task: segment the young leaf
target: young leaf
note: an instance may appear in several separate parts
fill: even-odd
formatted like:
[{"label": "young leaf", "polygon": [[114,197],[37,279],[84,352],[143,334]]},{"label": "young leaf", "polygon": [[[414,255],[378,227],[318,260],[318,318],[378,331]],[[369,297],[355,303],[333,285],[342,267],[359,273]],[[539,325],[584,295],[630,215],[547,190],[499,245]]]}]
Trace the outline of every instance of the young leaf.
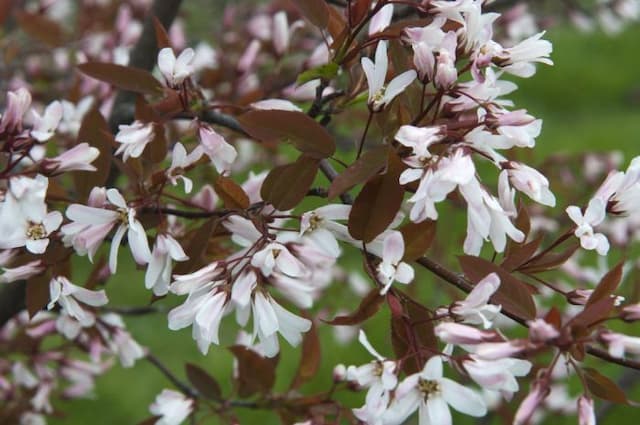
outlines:
[{"label": "young leaf", "polygon": [[530,242],[522,244],[513,244],[508,252],[506,253],[505,258],[501,265],[505,270],[513,271],[517,270],[520,266],[528,261],[537,251],[542,241],[543,237],[539,237]]},{"label": "young leaf", "polygon": [[50,47],[59,47],[65,44],[68,38],[62,26],[56,22],[43,15],[35,13],[30,13],[21,11],[16,14],[16,20],[21,29],[30,36]]},{"label": "young leaf", "polygon": [[587,301],[586,306],[591,305],[602,299],[610,297],[615,291],[620,283],[622,276],[624,261],[621,261],[603,277]]},{"label": "young leaf", "polygon": [[366,152],[357,160],[353,163],[334,179],[329,188],[328,198],[332,199],[340,195],[355,186],[359,184],[367,181],[374,176],[386,165],[388,148],[386,145],[381,145]]},{"label": "young leaf", "polygon": [[155,31],[156,38],[156,42],[158,49],[166,48],[171,46],[170,38],[166,30],[163,25],[157,17],[153,15],[153,23]]},{"label": "young leaf", "polygon": [[269,393],[275,382],[275,371],[278,360],[277,358],[270,359],[261,356],[254,351],[239,345],[228,348],[237,359],[238,365],[238,375],[237,379],[238,389],[238,393],[240,397],[248,397],[256,393]]},{"label": "young leaf", "polygon": [[300,85],[316,79],[329,80],[333,79],[337,74],[339,69],[339,65],[334,62],[330,62],[319,66],[315,68],[310,69],[303,72],[298,76],[296,83]]},{"label": "young leaf", "polygon": [[285,211],[294,208],[303,200],[314,181],[318,168],[319,164],[318,160],[302,154],[294,163],[276,167],[271,170],[267,176],[261,188],[261,196],[266,202],[270,203],[279,210]]},{"label": "young leaf", "polygon": [[575,252],[580,246],[578,242],[575,242],[567,248],[561,253],[548,253],[538,258],[533,257],[535,260],[529,261],[518,267],[518,271],[525,273],[531,273],[533,274],[552,270],[557,268],[564,264]]},{"label": "young leaf", "polygon": [[403,261],[413,261],[423,256],[430,246],[435,238],[437,221],[426,220],[425,221],[418,223],[409,222],[399,229],[403,236],[405,247]]},{"label": "young leaf", "polygon": [[198,392],[205,397],[212,400],[217,400],[221,399],[222,392],[218,383],[213,377],[200,367],[190,363],[186,363],[185,368],[186,374],[189,381]]},{"label": "young leaf", "polygon": [[521,281],[517,279],[509,272],[500,266],[478,257],[468,256],[460,256],[459,261],[465,274],[472,282],[477,283],[489,274],[494,272],[499,275],[501,283],[498,289],[492,298],[492,302],[502,306],[504,310],[519,316],[527,320],[532,320],[536,318],[536,307],[532,295],[533,288]]},{"label": "young leaf", "polygon": [[291,389],[297,388],[301,385],[315,376],[319,369],[321,361],[321,346],[319,336],[317,331],[317,327],[313,324],[310,330],[304,334],[300,363],[295,377],[291,385]]},{"label": "young leaf", "polygon": [[625,394],[616,383],[596,370],[591,368],[582,368],[588,389],[593,395],[604,400],[619,404],[628,404],[628,400]]},{"label": "young leaf", "polygon": [[348,315],[335,317],[332,321],[325,322],[331,325],[349,325],[347,326],[360,324],[377,313],[385,299],[384,297],[380,295],[380,289],[375,288],[369,292],[361,302],[356,311]]},{"label": "young leaf", "polygon": [[402,164],[396,154],[390,151],[387,172],[374,178],[367,182],[355,200],[349,216],[348,229],[351,236],[366,243],[371,241],[385,230],[394,220],[403,200],[404,190],[399,183],[399,176],[402,170]]},{"label": "young leaf", "polygon": [[163,87],[159,81],[153,77],[151,73],[141,69],[103,62],[88,62],[77,66],[80,71],[89,76],[96,79],[110,84],[120,89],[143,94],[157,94],[162,92]]},{"label": "young leaf", "polygon": [[322,29],[323,29],[327,26],[329,19],[329,7],[324,0],[297,0],[295,3],[297,7],[305,18],[309,20],[314,25]]},{"label": "young leaf", "polygon": [[335,144],[332,137],[325,128],[304,113],[294,111],[272,110],[253,110],[238,117],[238,121],[246,132],[256,139],[266,143],[274,143],[286,140],[292,144],[301,152],[312,158],[321,159],[329,157],[335,152]]},{"label": "young leaf", "polygon": [[219,176],[214,183],[215,192],[220,196],[226,208],[233,209],[247,209],[250,205],[250,200],[248,196],[242,188],[230,178],[223,176]]}]

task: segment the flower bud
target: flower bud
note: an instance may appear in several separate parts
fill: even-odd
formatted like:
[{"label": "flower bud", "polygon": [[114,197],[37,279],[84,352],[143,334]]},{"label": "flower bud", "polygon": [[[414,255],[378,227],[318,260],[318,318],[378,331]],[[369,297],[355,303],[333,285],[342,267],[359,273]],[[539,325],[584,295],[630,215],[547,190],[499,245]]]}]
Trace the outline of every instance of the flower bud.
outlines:
[{"label": "flower bud", "polygon": [[579,397],[577,403],[578,409],[578,413],[579,425],[596,425],[596,419],[594,409],[594,404],[592,399],[584,395]]}]

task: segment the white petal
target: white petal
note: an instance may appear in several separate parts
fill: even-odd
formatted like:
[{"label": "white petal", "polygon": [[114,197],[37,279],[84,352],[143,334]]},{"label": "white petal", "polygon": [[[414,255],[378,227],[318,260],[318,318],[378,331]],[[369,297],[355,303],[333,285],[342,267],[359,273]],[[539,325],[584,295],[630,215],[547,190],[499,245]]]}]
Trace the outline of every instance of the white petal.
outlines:
[{"label": "white petal", "polygon": [[109,268],[112,274],[116,273],[117,265],[117,260],[118,252],[120,245],[122,239],[126,231],[126,227],[122,225],[117,229],[111,242],[109,260]]},{"label": "white petal", "polygon": [[465,414],[476,417],[481,417],[487,414],[487,410],[486,405],[478,393],[454,381],[447,378],[442,378],[439,382],[442,388],[442,396],[447,403],[456,410]]}]

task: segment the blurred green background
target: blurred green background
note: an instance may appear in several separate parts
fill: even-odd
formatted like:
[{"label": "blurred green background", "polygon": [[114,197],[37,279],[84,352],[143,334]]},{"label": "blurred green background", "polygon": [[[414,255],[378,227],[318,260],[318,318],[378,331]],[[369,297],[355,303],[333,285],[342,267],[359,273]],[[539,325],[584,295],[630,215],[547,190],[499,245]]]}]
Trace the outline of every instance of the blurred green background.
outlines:
[{"label": "blurred green background", "polygon": [[[540,66],[537,74],[529,80],[516,79],[520,89],[511,96],[518,108],[526,108],[535,116],[544,119],[543,131],[537,142],[535,157],[527,160],[533,166],[549,153],[622,150],[627,161],[640,152],[640,58],[638,54],[640,27],[636,26],[613,38],[600,33],[582,34],[572,29],[552,28],[547,35],[554,43],[554,67]],[[67,413],[65,417],[49,422],[53,424],[90,424],[95,425],[134,424],[149,416],[148,407],[160,390],[172,387],[155,368],[145,361],[139,361],[133,369],[124,369],[117,365],[97,382],[94,398],[61,403],[58,407]],[[225,348],[213,346],[206,358],[200,354],[191,338],[191,328],[175,333],[167,329],[166,313],[147,316],[126,318],[130,331],[142,345],[147,347],[179,376],[184,379],[183,364],[188,361],[199,364],[216,376],[226,395],[230,392],[231,355]],[[346,347],[334,343],[330,327],[320,324],[320,330],[323,340],[322,369],[317,379],[304,388],[327,389],[330,385],[332,368],[338,363],[359,364],[370,360],[368,355],[356,342]],[[146,305],[150,293],[144,289],[142,272],[136,271],[123,254],[120,262],[130,271],[108,285],[107,290],[113,306]],[[365,325],[373,344],[384,354],[392,353],[388,338],[388,317],[384,307],[380,314]],[[285,347],[281,356],[278,381],[283,389],[297,368],[298,352]],[[279,424],[275,415],[263,412],[239,412],[241,424]],[[606,423],[637,424],[637,412],[617,408],[607,419]],[[574,417],[564,418],[554,417],[544,423],[553,424],[578,423]],[[345,394],[355,408],[361,401],[361,396]],[[176,296],[162,302],[168,307],[181,302]],[[455,423],[474,423],[470,419],[455,416]],[[217,420],[212,418],[205,424],[216,424]]]}]

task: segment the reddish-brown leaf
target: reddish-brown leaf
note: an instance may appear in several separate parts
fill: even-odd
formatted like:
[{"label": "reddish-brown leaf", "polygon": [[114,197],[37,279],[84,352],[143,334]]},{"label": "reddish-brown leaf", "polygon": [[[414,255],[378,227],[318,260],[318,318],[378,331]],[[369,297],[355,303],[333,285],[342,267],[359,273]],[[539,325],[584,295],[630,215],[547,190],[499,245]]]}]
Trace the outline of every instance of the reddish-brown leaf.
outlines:
[{"label": "reddish-brown leaf", "polygon": [[394,352],[398,358],[407,358],[407,361],[403,363],[403,371],[408,374],[418,373],[423,367],[425,362],[428,358],[428,352],[437,352],[437,340],[435,336],[432,318],[429,312],[425,309],[412,302],[405,302],[403,305],[403,315],[392,315],[391,322],[391,339]]},{"label": "reddish-brown leaf", "polygon": [[615,299],[611,297],[603,298],[593,303],[586,305],[582,312],[581,312],[571,319],[568,325],[577,329],[586,329],[600,322],[607,317],[615,305]]},{"label": "reddish-brown leaf", "polygon": [[269,393],[275,382],[275,372],[278,360],[277,358],[266,358],[261,356],[254,351],[240,345],[236,345],[229,348],[237,360],[238,364],[238,377],[236,381],[238,385],[238,393],[240,397],[248,397],[256,393]]},{"label": "reddish-brown leaf", "polygon": [[319,369],[321,361],[321,346],[319,336],[315,324],[313,324],[310,330],[304,334],[301,357],[298,369],[295,377],[291,385],[291,389],[295,389],[315,376]]},{"label": "reddish-brown leaf", "polygon": [[420,223],[416,223],[410,222],[406,224],[399,229],[403,236],[405,247],[403,261],[413,261],[423,256],[429,248],[435,238],[436,232],[436,221],[426,220]]},{"label": "reddish-brown leaf", "polygon": [[542,241],[542,237],[538,237],[532,241],[524,244],[514,244],[506,254],[506,256],[501,265],[505,270],[514,271],[518,269],[518,267],[527,262],[537,251]]},{"label": "reddish-brown leaf", "polygon": [[48,273],[43,273],[43,274],[35,276],[27,280],[26,287],[26,296],[25,301],[28,313],[31,318],[45,307],[50,300],[49,283],[50,277]]},{"label": "reddish-brown leaf", "polygon": [[141,69],[103,62],[88,62],[77,66],[80,71],[89,76],[96,79],[110,84],[120,89],[143,94],[157,94],[162,92],[163,87],[159,81],[153,77],[151,73]]},{"label": "reddish-brown leaf", "polygon": [[504,310],[527,320],[533,320],[536,316],[536,307],[532,296],[533,288],[520,280],[515,278],[512,274],[500,266],[479,257],[469,256],[460,256],[459,261],[464,272],[468,279],[475,283],[477,283],[489,274],[494,272],[499,275],[501,283],[498,289],[492,298],[493,303],[501,305]]},{"label": "reddish-brown leaf", "polygon": [[552,270],[557,268],[564,264],[575,252],[580,246],[578,242],[575,242],[567,248],[562,253],[548,253],[540,257],[526,263],[518,268],[518,271],[525,273],[538,273]]},{"label": "reddish-brown leaf", "polygon": [[96,106],[84,116],[78,135],[77,143],[87,143],[100,151],[99,156],[93,161],[92,165],[96,167],[96,171],[87,173],[83,172],[79,173],[74,173],[74,180],[80,199],[85,199],[93,187],[103,186],[108,178],[112,163],[112,151],[114,144],[113,137],[110,132],[108,124]]},{"label": "reddish-brown leaf", "polygon": [[304,198],[308,192],[316,176],[319,164],[319,160],[302,154],[294,163],[276,167],[271,170],[267,176],[261,188],[261,196],[266,202],[270,203],[278,209],[283,211],[291,209],[298,205]]},{"label": "reddish-brown leaf", "polygon": [[399,183],[399,176],[403,170],[402,162],[392,150],[389,154],[387,173],[375,177],[365,184],[355,200],[349,216],[348,229],[351,236],[366,243],[370,242],[381,233],[388,228],[398,213],[403,199],[404,190]]},{"label": "reddish-brown leaf", "polygon": [[377,313],[385,299],[380,293],[379,289],[375,288],[368,293],[354,312],[348,315],[335,317],[333,320],[327,322],[328,324],[341,326],[346,325],[350,326],[360,324]]},{"label": "reddish-brown leaf", "polygon": [[335,198],[353,187],[359,184],[367,181],[374,176],[386,165],[388,146],[381,145],[364,153],[360,158],[353,163],[334,179],[329,188],[328,195],[329,199]]},{"label": "reddish-brown leaf", "polygon": [[295,0],[294,3],[305,18],[309,20],[312,24],[322,29],[326,28],[329,20],[329,7],[324,0]]},{"label": "reddish-brown leaf", "polygon": [[50,47],[58,47],[64,45],[66,42],[68,37],[63,28],[58,22],[52,20],[44,15],[20,11],[16,13],[16,20],[23,31],[32,37]]},{"label": "reddish-brown leaf", "polygon": [[370,8],[371,4],[371,0],[356,0],[350,3],[349,18],[350,16],[350,25],[353,26],[357,25],[364,18],[368,12]]},{"label": "reddish-brown leaf", "polygon": [[200,394],[208,399],[217,400],[221,399],[222,392],[218,382],[210,374],[200,367],[190,363],[186,363],[185,368],[186,374],[189,381],[198,392]]},{"label": "reddish-brown leaf", "polygon": [[248,196],[242,188],[230,178],[223,176],[219,176],[214,183],[215,192],[219,195],[223,202],[225,207],[229,209],[247,209],[250,205],[250,200]]},{"label": "reddish-brown leaf", "polygon": [[596,370],[591,368],[582,368],[588,389],[593,395],[604,400],[619,404],[628,404],[628,400],[622,389],[613,381]]},{"label": "reddish-brown leaf", "polygon": [[616,290],[621,281],[624,263],[624,261],[621,261],[603,277],[587,301],[586,306],[592,305],[598,301],[611,296]]},{"label": "reddish-brown leaf", "polygon": [[239,122],[244,130],[257,140],[268,143],[287,141],[294,145],[298,150],[310,157],[320,159],[330,157],[335,151],[335,144],[332,137],[325,128],[304,113],[292,111],[272,110],[252,110],[238,117]]},{"label": "reddish-brown leaf", "polygon": [[158,49],[166,48],[171,46],[170,38],[166,30],[162,24],[155,15],[153,17],[153,21],[155,32],[156,37],[156,41]]}]

